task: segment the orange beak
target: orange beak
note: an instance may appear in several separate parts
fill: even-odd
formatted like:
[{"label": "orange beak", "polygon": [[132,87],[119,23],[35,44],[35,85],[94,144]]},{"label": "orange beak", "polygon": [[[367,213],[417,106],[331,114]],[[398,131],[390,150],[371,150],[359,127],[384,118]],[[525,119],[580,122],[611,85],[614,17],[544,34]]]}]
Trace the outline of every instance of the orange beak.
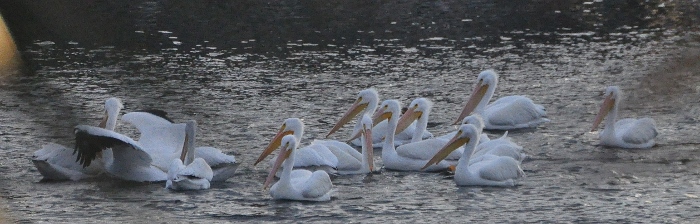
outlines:
[{"label": "orange beak", "polygon": [[467,116],[472,112],[474,111],[474,110],[481,101],[486,93],[488,89],[489,85],[487,84],[483,84],[483,86],[481,81],[479,81],[479,82],[473,91],[470,98],[465,106],[462,111],[458,118],[453,124],[453,125],[457,125]]},{"label": "orange beak", "polygon": [[445,158],[452,152],[458,148],[466,144],[470,141],[470,137],[461,137],[459,136],[463,133],[460,129],[455,135],[437,154],[427,162],[425,166],[420,169],[425,169],[431,165],[436,164],[443,160]]},{"label": "orange beak", "polygon": [[592,127],[591,131],[595,131],[598,126],[607,115],[613,108],[614,107],[615,99],[612,98],[612,95],[608,95],[604,100],[602,104],[598,114],[595,119],[593,123],[593,127]]},{"label": "orange beak", "polygon": [[264,188],[262,189],[267,189],[270,183],[271,183],[275,176],[275,174],[279,169],[281,165],[289,156],[292,152],[292,149],[289,149],[289,145],[284,145],[286,146],[281,149],[280,154],[276,160],[264,184]]},{"label": "orange beak", "polygon": [[423,112],[421,111],[415,112],[415,107],[411,107],[413,108],[408,109],[401,117],[398,122],[397,127],[395,133],[400,133],[410,126],[411,123],[418,119],[422,116]]},{"label": "orange beak", "polygon": [[261,154],[254,164],[254,166],[256,165],[263,160],[275,150],[280,146],[283,137],[287,135],[294,134],[294,132],[289,130],[285,131],[286,127],[286,124],[281,127],[281,128],[265,149]]},{"label": "orange beak", "polygon": [[367,108],[368,104],[369,103],[361,103],[362,99],[360,96],[344,114],[341,118],[334,126],[329,132],[326,136],[326,138],[327,138],[338,130],[344,125],[354,118],[361,112]]}]

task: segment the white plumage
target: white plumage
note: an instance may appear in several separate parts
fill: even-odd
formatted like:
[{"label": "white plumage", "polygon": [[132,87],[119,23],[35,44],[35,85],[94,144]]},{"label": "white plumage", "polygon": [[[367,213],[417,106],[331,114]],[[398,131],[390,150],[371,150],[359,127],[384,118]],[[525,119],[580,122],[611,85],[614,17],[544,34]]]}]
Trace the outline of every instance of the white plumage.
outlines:
[{"label": "white plumage", "polygon": [[608,116],[605,125],[605,129],[599,134],[601,145],[628,148],[651,148],[655,143],[654,139],[658,134],[654,120],[650,118],[633,119],[629,118],[616,121],[618,114],[619,104],[622,99],[622,94],[617,86],[611,86],[606,89],[605,98],[598,114],[595,119],[592,130],[593,132],[606,116]]},{"label": "white plumage", "polygon": [[[57,144],[52,143],[44,145],[41,149],[34,152],[32,159],[33,164],[46,180],[77,180],[94,177],[98,176],[104,172],[104,166],[102,158],[96,158],[89,166],[85,167],[76,161],[73,149]],[[124,107],[119,99],[114,97],[106,100],[104,108],[105,110],[104,117],[99,127],[111,130],[116,128],[119,112]]]},{"label": "white plumage", "polygon": [[185,146],[182,150],[180,158],[173,159],[168,170],[168,178],[166,182],[166,188],[176,190],[198,190],[209,189],[214,174],[211,168],[203,158],[195,158],[196,121],[188,121],[186,124],[186,129]]},{"label": "white plumage", "polygon": [[[388,120],[388,127],[389,127],[382,150],[382,160],[386,169],[402,171],[421,171],[421,167],[425,164],[427,160],[419,158],[403,156],[398,154],[393,144],[394,133],[396,129],[399,118],[397,117],[400,113],[400,103],[395,100],[385,100],[380,106],[378,111],[374,114],[374,123],[383,120]],[[434,165],[427,167],[426,171],[437,171],[446,170],[449,166],[448,162],[440,161]]]},{"label": "white plumage", "polygon": [[543,106],[536,104],[530,99],[524,96],[508,96],[500,98],[491,104],[488,104],[495,91],[498,81],[498,76],[493,70],[487,70],[479,74],[476,85],[472,94],[459,117],[457,121],[461,120],[472,112],[479,114],[483,117],[485,126],[484,129],[491,130],[507,130],[523,128],[534,128],[545,122],[549,122],[549,119],[545,118],[546,112]]},{"label": "white plumage", "polygon": [[487,159],[470,164],[470,160],[478,142],[480,131],[474,126],[470,124],[461,125],[458,132],[429,162],[425,164],[424,168],[441,161],[452,151],[463,145],[464,145],[464,152],[457,165],[454,179],[457,185],[462,186],[514,186],[517,180],[525,174],[520,167],[519,162],[510,157],[498,156],[491,156]]},{"label": "white plumage", "polygon": [[317,171],[313,172],[303,169],[293,170],[293,166],[296,153],[293,152],[296,148],[298,141],[293,135],[285,135],[281,141],[281,151],[272,168],[264,185],[264,189],[270,184],[281,165],[284,166],[280,178],[270,189],[270,196],[274,199],[313,201],[329,201],[331,192],[333,186],[329,176],[325,171]]}]

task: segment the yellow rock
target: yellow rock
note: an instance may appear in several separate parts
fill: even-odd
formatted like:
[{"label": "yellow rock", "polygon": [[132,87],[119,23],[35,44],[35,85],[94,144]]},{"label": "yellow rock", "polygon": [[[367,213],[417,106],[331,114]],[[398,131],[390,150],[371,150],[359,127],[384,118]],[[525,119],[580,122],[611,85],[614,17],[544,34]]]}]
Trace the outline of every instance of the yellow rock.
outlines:
[{"label": "yellow rock", "polygon": [[3,18],[0,14],[0,77],[10,74],[17,70],[21,64],[21,58],[11,34]]}]

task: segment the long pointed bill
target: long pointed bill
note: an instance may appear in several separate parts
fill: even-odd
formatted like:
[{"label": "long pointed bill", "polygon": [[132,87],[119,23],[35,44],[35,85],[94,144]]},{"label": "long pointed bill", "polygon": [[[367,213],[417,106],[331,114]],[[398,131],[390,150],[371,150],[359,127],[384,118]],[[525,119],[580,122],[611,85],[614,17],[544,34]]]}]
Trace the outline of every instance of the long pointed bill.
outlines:
[{"label": "long pointed bill", "polygon": [[187,149],[186,148],[188,144],[189,138],[186,134],[181,154],[180,159],[184,163],[187,153]]},{"label": "long pointed bill", "polygon": [[596,130],[598,126],[607,115],[613,107],[615,102],[616,101],[610,97],[612,96],[609,96],[604,99],[603,104],[602,104],[598,114],[595,119],[593,123],[592,131]]},{"label": "long pointed bill", "polygon": [[[377,125],[376,124],[386,119],[389,119],[392,115],[391,116],[392,113],[391,112],[387,112],[385,113],[383,109],[379,109],[372,117],[373,121],[373,127]],[[358,138],[362,135],[363,131],[359,131],[356,133],[346,142],[350,142]]]},{"label": "long pointed bill", "polygon": [[254,164],[254,166],[256,165],[263,160],[275,150],[280,146],[283,137],[287,135],[294,134],[294,132],[292,131],[284,131],[285,127],[284,124],[283,126],[280,130],[261,154]]},{"label": "long pointed bill", "polygon": [[369,128],[364,130],[364,146],[362,147],[365,147],[367,151],[366,155],[369,167],[370,172],[374,171],[373,150],[374,152],[373,148],[371,128]]},{"label": "long pointed bill", "polygon": [[416,112],[414,107],[409,109],[408,109],[399,119],[395,133],[400,133],[410,126],[410,124],[421,117],[423,112],[421,111]]},{"label": "long pointed bill", "polygon": [[453,125],[455,125],[460,124],[460,123],[464,117],[468,116],[470,113],[474,111],[474,110],[481,101],[486,93],[488,89],[489,85],[487,84],[482,85],[482,84],[483,83],[479,82],[472,93],[470,98],[465,106],[462,111],[458,118]]},{"label": "long pointed bill", "polygon": [[354,118],[368,106],[368,103],[360,103],[362,99],[363,98],[358,98],[353,104],[344,114],[341,118],[334,126],[325,137],[327,138],[332,134],[338,130],[344,125]]},{"label": "long pointed bill", "polygon": [[105,112],[104,116],[102,120],[98,126],[98,127],[102,128],[106,128],[106,124],[108,120],[109,116],[107,112],[105,110]]},{"label": "long pointed bill", "polygon": [[452,152],[458,148],[464,145],[470,141],[470,137],[459,137],[462,133],[463,132],[459,131],[436,155],[427,162],[425,166],[420,169],[425,169],[431,165],[436,164],[443,160],[445,158]]},{"label": "long pointed bill", "polygon": [[269,185],[272,181],[274,178],[276,173],[281,165],[289,156],[292,152],[292,150],[287,148],[288,147],[284,147],[280,152],[280,154],[277,158],[264,184],[264,189],[267,189]]}]

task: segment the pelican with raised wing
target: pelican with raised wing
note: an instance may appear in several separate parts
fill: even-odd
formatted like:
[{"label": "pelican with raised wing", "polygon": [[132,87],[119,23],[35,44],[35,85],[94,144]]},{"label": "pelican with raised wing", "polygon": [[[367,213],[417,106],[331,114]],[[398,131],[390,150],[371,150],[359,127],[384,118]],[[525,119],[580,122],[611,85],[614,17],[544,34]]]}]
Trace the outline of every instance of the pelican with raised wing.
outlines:
[{"label": "pelican with raised wing", "polygon": [[459,147],[464,146],[464,151],[456,167],[454,180],[458,186],[514,186],[517,180],[525,174],[520,167],[519,162],[510,157],[498,156],[492,156],[479,162],[473,163],[469,163],[478,142],[480,132],[476,127],[470,124],[461,125],[456,135],[431,159],[426,163],[423,170],[434,164],[438,163]]},{"label": "pelican with raised wing", "polygon": [[[138,141],[140,145],[153,159],[152,164],[163,170],[168,170],[173,160],[180,157],[185,140],[186,130],[186,124],[174,124],[166,115],[165,111],[155,110],[145,110],[143,111],[131,112],[122,116],[122,120],[132,125],[138,129],[140,134]],[[239,165],[236,161],[235,156],[226,154],[216,148],[206,147],[197,147],[193,154],[197,158],[203,158],[213,171],[213,177],[211,181],[215,182],[220,181],[224,181],[234,176]]]},{"label": "pelican with raised wing", "polygon": [[331,192],[333,185],[329,176],[326,172],[320,170],[313,172],[302,169],[293,170],[295,155],[294,151],[297,147],[298,141],[293,135],[285,135],[281,141],[281,150],[264,184],[265,190],[274,178],[280,166],[284,167],[279,180],[270,189],[270,196],[274,199],[313,201],[329,201]]},{"label": "pelican with raised wing", "polygon": [[[75,160],[73,153],[73,149],[54,143],[44,145],[42,149],[35,151],[31,161],[46,180],[78,180],[86,178],[96,177],[104,172],[104,166],[101,158],[96,158],[94,162],[89,166],[83,166]],[[113,97],[106,100],[104,107],[105,111],[103,119],[99,125],[100,128],[104,128],[113,131],[116,127],[119,113],[123,106],[119,99]]]},{"label": "pelican with raised wing", "polygon": [[549,119],[545,118],[546,112],[543,106],[535,103],[529,98],[522,96],[507,96],[500,98],[492,103],[488,104],[494,93],[498,83],[498,74],[492,70],[486,70],[479,74],[476,85],[467,103],[455,123],[456,124],[465,117],[473,112],[479,114],[483,117],[485,125],[484,129],[489,130],[507,130],[523,128],[534,128],[545,122],[549,122]]},{"label": "pelican with raised wing", "polygon": [[644,118],[638,119],[628,118],[617,121],[619,106],[622,96],[620,89],[616,86],[611,86],[606,89],[604,96],[605,98],[602,104],[599,112],[594,121],[592,130],[593,132],[607,115],[607,119],[605,125],[605,129],[599,134],[601,145],[626,148],[649,148],[655,145],[655,138],[658,134],[654,120],[650,118]]}]

